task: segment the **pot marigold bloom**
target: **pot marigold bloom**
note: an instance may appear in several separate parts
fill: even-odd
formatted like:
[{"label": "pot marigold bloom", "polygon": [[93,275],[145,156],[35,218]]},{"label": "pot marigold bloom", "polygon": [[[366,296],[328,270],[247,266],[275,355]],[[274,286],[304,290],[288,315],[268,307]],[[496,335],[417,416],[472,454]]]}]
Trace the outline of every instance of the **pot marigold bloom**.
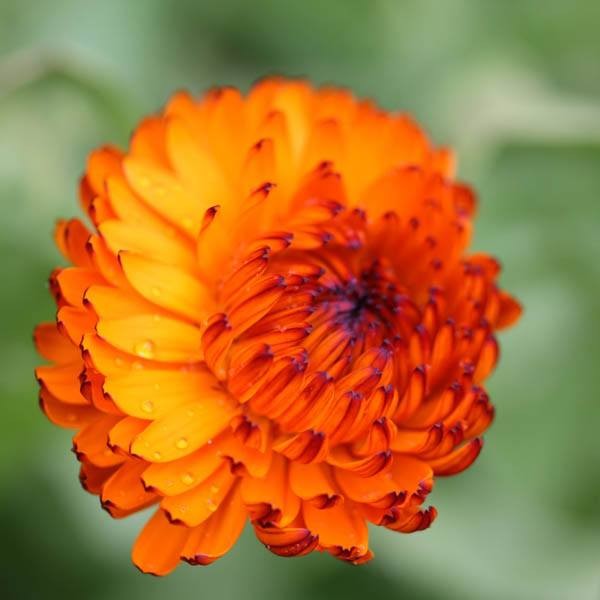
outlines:
[{"label": "pot marigold bloom", "polygon": [[248,519],[262,544],[279,556],[299,556],[318,549],[355,564],[370,560],[367,523],[406,533],[428,528],[437,513],[423,505],[436,477],[457,474],[475,461],[495,411],[482,385],[499,357],[495,331],[513,323],[521,313],[517,301],[496,286],[499,264],[486,254],[467,254],[476,201],[470,188],[454,180],[451,152],[433,147],[418,126],[404,114],[389,114],[341,89],[313,89],[306,82],[271,79],[256,84],[245,97],[233,88],[214,89],[198,100],[183,92],[173,96],[161,113],[141,121],[126,152],[109,145],[91,153],[79,193],[91,229],[78,220],[59,221],[55,241],[71,266],[53,271],[49,284],[58,306],[56,322],[39,324],[34,335],[38,349],[51,364],[37,368],[42,409],[53,423],[77,430],[73,440],[83,485],[115,519],[153,506],[155,511],[134,544],[133,561],[142,571],[163,575],[183,561],[208,565],[231,549]]}]

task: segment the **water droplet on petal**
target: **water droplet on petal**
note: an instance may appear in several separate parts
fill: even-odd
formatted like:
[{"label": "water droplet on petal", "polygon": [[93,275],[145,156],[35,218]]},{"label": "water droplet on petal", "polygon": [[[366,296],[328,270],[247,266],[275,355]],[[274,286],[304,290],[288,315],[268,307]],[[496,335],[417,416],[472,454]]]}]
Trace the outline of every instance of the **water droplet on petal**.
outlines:
[{"label": "water droplet on petal", "polygon": [[208,499],[206,502],[207,507],[209,511],[213,512],[217,510],[218,506],[212,499]]},{"label": "water droplet on petal", "polygon": [[120,357],[115,357],[114,362],[117,367],[122,367],[124,364],[124,360]]},{"label": "water droplet on petal", "polygon": [[154,386],[154,390],[159,391],[160,389],[160,384],[158,383],[154,383],[153,388]]},{"label": "water droplet on petal", "polygon": [[220,488],[218,486],[214,485],[213,484],[210,488],[210,493],[214,495],[218,493]]},{"label": "water droplet on petal", "polygon": [[162,454],[158,451],[156,451],[152,453],[152,457],[153,459],[158,461],[159,460],[162,458]]},{"label": "water droplet on petal", "polygon": [[144,365],[140,362],[138,361],[136,361],[132,363],[132,369],[137,370],[142,370],[144,369]]},{"label": "water droplet on petal", "polygon": [[150,340],[144,340],[135,344],[134,349],[135,354],[143,358],[150,359],[154,356],[155,347],[154,343]]},{"label": "water droplet on petal", "polygon": [[152,413],[154,410],[154,404],[151,400],[147,400],[142,403],[142,410],[147,413]]},{"label": "water droplet on petal", "polygon": [[191,485],[194,481],[194,477],[191,473],[187,472],[186,471],[181,477],[182,482],[186,485]]},{"label": "water droplet on petal", "polygon": [[209,445],[213,444],[213,440],[211,439],[210,438],[207,442],[208,446]]},{"label": "water droplet on petal", "polygon": [[176,447],[179,449],[184,449],[188,447],[188,442],[187,438],[183,437],[180,437],[176,442]]},{"label": "water droplet on petal", "polygon": [[161,293],[161,289],[159,287],[155,286],[154,285],[151,289],[152,295],[156,297],[159,297]]}]

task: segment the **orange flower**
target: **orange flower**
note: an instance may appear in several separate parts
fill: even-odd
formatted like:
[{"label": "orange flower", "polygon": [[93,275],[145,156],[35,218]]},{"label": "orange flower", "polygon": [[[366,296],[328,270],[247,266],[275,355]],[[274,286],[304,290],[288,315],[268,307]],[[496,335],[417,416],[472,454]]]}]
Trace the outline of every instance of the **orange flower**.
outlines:
[{"label": "orange flower", "polygon": [[231,88],[212,90],[199,100],[178,92],[159,115],[143,120],[125,152],[106,146],[92,153],[80,187],[81,204],[94,226],[90,231],[80,220],[60,221],[55,242],[72,266],[55,270],[49,281],[58,306],[56,323],[39,324],[34,335],[39,351],[52,364],[37,368],[42,409],[53,423],[78,430],[73,441],[85,489],[101,497],[102,506],[117,519],[153,505],[157,508],[135,543],[132,559],[142,571],[165,575],[181,561],[206,565],[229,551],[249,518],[260,541],[276,555],[297,556],[319,549],[356,564],[370,559],[367,522],[405,533],[427,528],[436,516],[434,507],[422,508],[436,475],[453,475],[468,467],[481,452],[481,435],[493,420],[494,410],[482,385],[499,356],[494,331],[515,322],[521,310],[517,302],[495,285],[500,265],[486,254],[467,254],[476,201],[470,188],[453,180],[451,152],[432,147],[419,127],[404,114],[388,114],[342,89],[314,89],[304,82],[270,79],[255,85],[246,97]]}]

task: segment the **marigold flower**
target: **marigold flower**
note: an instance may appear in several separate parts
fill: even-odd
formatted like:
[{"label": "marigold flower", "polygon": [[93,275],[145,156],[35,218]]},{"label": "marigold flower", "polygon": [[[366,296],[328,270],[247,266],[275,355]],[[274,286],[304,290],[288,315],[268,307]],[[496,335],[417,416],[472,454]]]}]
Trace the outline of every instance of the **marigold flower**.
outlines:
[{"label": "marigold flower", "polygon": [[370,560],[367,522],[405,533],[428,528],[436,515],[434,507],[422,508],[436,476],[453,475],[467,468],[481,451],[481,436],[493,419],[494,409],[482,385],[499,357],[495,331],[513,323],[521,313],[518,303],[496,285],[500,264],[486,254],[467,254],[476,202],[471,188],[454,180],[452,153],[432,146],[417,125],[404,114],[390,114],[337,88],[314,89],[304,82],[269,79],[254,86],[245,98],[233,88],[214,89],[197,101],[185,92],[174,95],[161,113],[141,121],[126,153],[110,145],[92,152],[80,188],[81,205],[94,227],[75,219],[58,223],[55,242],[72,266],[53,271],[49,285],[58,306],[56,322],[39,324],[34,334],[39,351],[52,364],[37,368],[41,406],[52,423],[77,430],[72,445],[81,465],[81,482],[113,517],[122,518],[153,505],[157,508],[134,544],[133,561],[142,571],[163,575],[180,563],[208,564],[227,553],[249,519],[260,541],[276,555],[299,556],[318,548],[352,564]]}]

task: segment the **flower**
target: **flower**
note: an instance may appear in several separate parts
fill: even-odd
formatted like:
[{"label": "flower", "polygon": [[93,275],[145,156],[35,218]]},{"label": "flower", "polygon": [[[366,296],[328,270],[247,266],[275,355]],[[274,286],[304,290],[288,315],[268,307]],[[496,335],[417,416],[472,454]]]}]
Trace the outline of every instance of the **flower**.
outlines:
[{"label": "flower", "polygon": [[144,572],[165,575],[180,563],[208,564],[228,552],[249,519],[259,540],[276,555],[297,556],[319,549],[357,565],[370,559],[367,522],[405,533],[427,528],[436,516],[434,507],[422,508],[436,476],[453,475],[467,468],[481,451],[481,436],[493,419],[494,409],[482,385],[499,357],[495,331],[514,323],[520,314],[519,304],[496,285],[500,264],[486,254],[467,254],[476,202],[471,188],[454,180],[452,153],[432,146],[417,125],[404,114],[390,114],[337,88],[315,89],[305,82],[270,78],[255,85],[245,97],[233,88],[214,89],[197,101],[185,92],[174,95],[161,113],[141,121],[126,153],[110,145],[92,152],[80,188],[81,205],[94,227],[90,230],[79,220],[59,221],[54,238],[71,266],[53,271],[49,285],[58,306],[56,322],[40,324],[35,331],[36,347],[51,364],[37,368],[42,409],[54,424],[76,429],[72,447],[81,464],[80,481],[113,517],[121,518],[151,506],[157,507],[133,546],[133,562]]}]

